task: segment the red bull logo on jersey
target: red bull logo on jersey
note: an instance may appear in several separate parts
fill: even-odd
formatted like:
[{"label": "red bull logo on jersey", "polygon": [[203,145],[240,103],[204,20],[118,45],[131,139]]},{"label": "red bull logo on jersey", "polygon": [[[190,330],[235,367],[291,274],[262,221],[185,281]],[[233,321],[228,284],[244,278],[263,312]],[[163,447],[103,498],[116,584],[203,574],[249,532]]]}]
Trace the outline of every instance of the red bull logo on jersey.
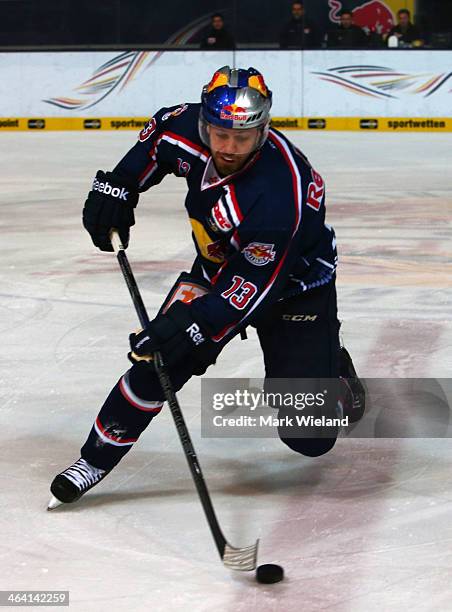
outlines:
[{"label": "red bull logo on jersey", "polygon": [[275,260],[276,253],[274,250],[274,244],[263,243],[257,242],[252,242],[244,248],[242,252],[246,260],[252,264],[258,266],[263,266]]},{"label": "red bull logo on jersey", "polygon": [[220,241],[215,241],[210,243],[206,245],[207,254],[208,258],[214,261],[224,261],[225,253],[225,248],[224,244]]},{"label": "red bull logo on jersey", "polygon": [[194,237],[200,253],[204,258],[216,263],[223,263],[225,258],[226,246],[221,240],[213,241],[211,236],[210,236],[201,222],[193,218],[190,218]]},{"label": "red bull logo on jersey", "polygon": [[246,109],[235,104],[224,106],[220,113],[220,118],[223,120],[228,120],[244,122],[247,118]]}]

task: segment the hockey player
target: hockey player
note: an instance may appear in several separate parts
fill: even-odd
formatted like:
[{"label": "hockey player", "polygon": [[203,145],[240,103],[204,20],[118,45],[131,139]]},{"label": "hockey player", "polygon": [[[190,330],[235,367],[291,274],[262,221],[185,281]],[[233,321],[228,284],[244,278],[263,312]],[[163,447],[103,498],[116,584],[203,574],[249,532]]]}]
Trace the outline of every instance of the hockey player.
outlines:
[{"label": "hockey player", "polygon": [[[183,272],[148,328],[130,337],[132,367],[120,378],[105,401],[82,448],[81,458],[55,478],[50,488],[54,498],[49,507],[74,501],[108,474],[123,457],[162,408],[164,396],[150,358],[142,360],[159,350],[167,364],[174,389],[179,390],[192,375],[202,375],[230,340],[250,325],[255,326],[264,356],[266,378],[336,378],[340,374],[356,380],[350,357],[339,345],[335,279],[337,257],[334,229],[325,223],[325,184],[303,154],[282,134],[269,126],[272,94],[257,69],[230,69],[227,65],[217,71],[202,92],[201,102],[160,109],[142,130],[135,145],[111,172],[98,171],[83,210],[83,222],[97,248],[111,252],[110,231],[116,227],[126,247],[139,195],[171,173],[186,180],[189,189],[185,202],[197,254],[190,273]],[[280,438],[293,450],[306,456],[318,456],[330,450],[336,441],[337,427],[306,438],[290,438],[280,429]],[[336,416],[336,402],[329,406],[330,416]]]}]

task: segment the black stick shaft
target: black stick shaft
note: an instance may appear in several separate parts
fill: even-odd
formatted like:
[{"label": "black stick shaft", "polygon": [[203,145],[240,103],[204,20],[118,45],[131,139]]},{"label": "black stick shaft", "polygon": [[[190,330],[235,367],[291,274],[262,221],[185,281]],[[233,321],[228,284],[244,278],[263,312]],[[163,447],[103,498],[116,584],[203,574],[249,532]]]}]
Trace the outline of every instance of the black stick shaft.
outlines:
[{"label": "black stick shaft", "polygon": [[139,320],[142,327],[144,328],[148,325],[150,321],[144,304],[126,254],[124,250],[120,248],[117,253],[117,258],[124,278],[133,302]]},{"label": "black stick shaft", "polygon": [[[226,542],[218,522],[195,450],[180,407],[160,352],[155,352],[154,357],[154,365],[167,402],[170,408],[182,446],[206,516],[213,537],[220,556],[223,560]],[[149,318],[126,254],[118,239],[113,234],[112,243],[116,251],[118,261],[140,322],[143,328],[149,323]]]}]

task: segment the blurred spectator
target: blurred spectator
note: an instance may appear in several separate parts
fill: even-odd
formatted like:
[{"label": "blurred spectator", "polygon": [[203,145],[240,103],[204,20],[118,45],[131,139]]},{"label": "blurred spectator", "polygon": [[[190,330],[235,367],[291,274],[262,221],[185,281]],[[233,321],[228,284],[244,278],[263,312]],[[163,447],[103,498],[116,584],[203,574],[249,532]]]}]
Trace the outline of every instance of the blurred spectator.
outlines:
[{"label": "blurred spectator", "polygon": [[382,35],[378,32],[376,26],[371,26],[373,27],[368,28],[367,39],[367,47],[373,49],[378,49],[385,48],[385,41]]},{"label": "blurred spectator", "polygon": [[353,14],[349,11],[342,11],[340,15],[340,24],[337,28],[328,33],[327,38],[327,46],[330,48],[366,48],[368,41],[367,36],[361,28],[353,24]]},{"label": "blurred spectator", "polygon": [[304,6],[302,2],[293,2],[291,11],[292,16],[289,22],[285,25],[280,34],[280,48],[287,49],[313,48],[319,45],[319,39],[317,30],[315,26],[306,16]]},{"label": "blurred spectator", "polygon": [[234,49],[235,47],[235,43],[231,34],[225,29],[223,16],[219,12],[211,16],[211,28],[201,43],[201,49],[223,50]]},{"label": "blurred spectator", "polygon": [[391,30],[385,37],[385,39],[393,35],[397,37],[400,46],[409,45],[422,46],[423,42],[421,33],[418,27],[413,24],[410,19],[410,12],[406,9],[400,9],[397,14],[398,25],[394,26]]}]

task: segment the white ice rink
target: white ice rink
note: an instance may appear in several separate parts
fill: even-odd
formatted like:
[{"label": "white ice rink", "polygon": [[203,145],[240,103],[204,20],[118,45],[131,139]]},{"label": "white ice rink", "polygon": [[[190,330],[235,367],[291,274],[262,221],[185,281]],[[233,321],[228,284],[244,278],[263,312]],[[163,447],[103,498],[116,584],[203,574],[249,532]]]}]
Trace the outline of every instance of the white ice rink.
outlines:
[{"label": "white ice rink", "polygon": [[[285,567],[286,581],[276,585],[258,585],[250,574],[232,574],[219,563],[168,409],[162,412],[116,470],[78,504],[46,513],[50,482],[56,473],[79,457],[79,449],[107,392],[127,367],[128,333],[137,327],[134,311],[113,255],[97,252],[81,225],[81,208],[97,168],[111,169],[136,138],[132,133],[2,133],[0,196],[1,249],[0,322],[1,362],[0,589],[69,589],[71,611],[238,612],[252,609],[261,612],[452,610],[452,450],[450,439],[385,440],[340,439],[331,453],[313,460],[294,454],[277,439],[259,440],[204,439],[200,437],[199,378],[190,382],[179,395],[222,526],[230,543],[243,546],[261,540],[259,563],[279,563]],[[444,134],[290,133],[326,180],[328,219],[337,231],[340,262],[338,289],[344,339],[362,376],[450,377],[452,362],[452,280],[451,199],[452,138]],[[185,181],[171,177],[141,197],[128,253],[151,314],[181,269],[187,269],[194,254],[183,204]],[[208,376],[262,376],[263,367],[255,334],[246,342],[232,341]]]}]

